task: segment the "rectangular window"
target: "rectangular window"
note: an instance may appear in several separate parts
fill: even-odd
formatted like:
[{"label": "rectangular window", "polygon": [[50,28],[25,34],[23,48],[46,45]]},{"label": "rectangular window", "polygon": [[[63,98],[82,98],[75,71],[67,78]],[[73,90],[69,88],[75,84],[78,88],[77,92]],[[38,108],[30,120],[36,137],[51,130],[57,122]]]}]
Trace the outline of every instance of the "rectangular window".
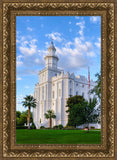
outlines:
[{"label": "rectangular window", "polygon": [[76,95],[78,95],[78,91],[77,90]]},{"label": "rectangular window", "polygon": [[84,97],[84,92],[82,92],[82,96]]}]

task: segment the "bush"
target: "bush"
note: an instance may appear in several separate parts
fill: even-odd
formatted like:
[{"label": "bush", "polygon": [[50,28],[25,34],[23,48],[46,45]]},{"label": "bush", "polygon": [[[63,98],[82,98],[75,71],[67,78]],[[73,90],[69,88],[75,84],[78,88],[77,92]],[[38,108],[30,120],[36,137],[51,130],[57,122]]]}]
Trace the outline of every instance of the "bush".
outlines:
[{"label": "bush", "polygon": [[27,129],[29,127],[25,126],[16,126],[16,129]]},{"label": "bush", "polygon": [[45,129],[45,127],[43,126],[41,126],[40,129]]},{"label": "bush", "polygon": [[52,128],[55,129],[59,129],[59,127],[60,126],[56,125]]},{"label": "bush", "polygon": [[73,126],[68,126],[68,125],[63,128],[64,129],[68,130],[77,129]]},{"label": "bush", "polygon": [[58,126],[59,129],[63,129],[63,125],[61,124],[59,125]]},{"label": "bush", "polygon": [[90,129],[95,129],[95,127],[93,126],[91,126]]},{"label": "bush", "polygon": [[34,123],[33,124],[32,122],[31,129],[36,129],[36,127]]}]

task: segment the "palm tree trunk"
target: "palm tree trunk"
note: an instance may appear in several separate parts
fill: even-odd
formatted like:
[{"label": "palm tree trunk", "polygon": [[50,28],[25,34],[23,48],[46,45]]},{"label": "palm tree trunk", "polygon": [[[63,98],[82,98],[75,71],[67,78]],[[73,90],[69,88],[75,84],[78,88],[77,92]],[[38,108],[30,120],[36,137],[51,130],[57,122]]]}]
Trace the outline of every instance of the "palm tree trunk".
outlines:
[{"label": "palm tree trunk", "polygon": [[28,109],[28,129],[30,129],[30,106]]},{"label": "palm tree trunk", "polygon": [[51,129],[51,117],[49,120],[49,126]]}]

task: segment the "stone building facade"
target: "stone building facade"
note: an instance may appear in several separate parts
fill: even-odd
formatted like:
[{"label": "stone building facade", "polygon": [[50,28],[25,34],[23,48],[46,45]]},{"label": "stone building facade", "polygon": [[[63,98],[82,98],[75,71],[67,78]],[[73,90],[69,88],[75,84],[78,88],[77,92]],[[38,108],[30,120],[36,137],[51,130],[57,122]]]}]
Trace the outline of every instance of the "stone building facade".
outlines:
[{"label": "stone building facade", "polygon": [[[57,64],[59,59],[55,52],[56,52],[56,48],[54,46],[52,41],[51,44],[48,49],[48,53],[45,57],[45,68],[39,72],[39,83],[36,84],[35,87],[34,97],[37,101],[37,106],[33,111],[33,119],[37,129],[41,126],[49,127],[49,120],[45,119],[44,113],[45,114],[49,109],[53,110],[57,118],[52,120],[52,126],[61,124],[66,127],[67,122],[68,122],[66,110],[67,110],[66,103],[67,100],[69,96],[70,95],[74,96],[75,95],[81,95],[87,100],[89,99],[89,95],[88,93],[89,89],[88,85],[88,81],[86,77],[81,75],[77,76],[74,75],[74,73],[68,73],[70,72],[64,73],[64,71],[59,69],[58,70]],[[90,89],[94,88],[95,84],[95,82],[91,80],[90,83]],[[94,95],[90,95],[91,99]]]}]

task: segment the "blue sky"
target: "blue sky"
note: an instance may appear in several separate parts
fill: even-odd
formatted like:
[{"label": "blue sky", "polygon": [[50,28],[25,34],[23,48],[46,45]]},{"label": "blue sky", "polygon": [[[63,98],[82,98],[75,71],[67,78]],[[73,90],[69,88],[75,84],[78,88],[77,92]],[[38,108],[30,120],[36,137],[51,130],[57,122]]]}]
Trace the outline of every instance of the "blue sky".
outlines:
[{"label": "blue sky", "polygon": [[65,72],[69,71],[70,73],[74,72],[76,76],[77,75],[83,75],[88,77],[88,65],[90,68],[90,79],[96,80],[95,75],[98,72],[100,72],[101,62],[101,16],[17,16],[16,19],[16,65],[17,65],[16,69],[17,73],[16,77],[17,81],[16,80],[17,102],[17,107],[16,105],[17,110],[23,111],[26,110],[22,105],[21,102],[26,95],[34,94],[34,90],[35,86],[39,79],[38,74],[41,69],[45,67],[44,57],[47,53],[47,49],[50,44],[52,39],[56,48],[56,53],[59,58],[58,67],[64,69]]}]

